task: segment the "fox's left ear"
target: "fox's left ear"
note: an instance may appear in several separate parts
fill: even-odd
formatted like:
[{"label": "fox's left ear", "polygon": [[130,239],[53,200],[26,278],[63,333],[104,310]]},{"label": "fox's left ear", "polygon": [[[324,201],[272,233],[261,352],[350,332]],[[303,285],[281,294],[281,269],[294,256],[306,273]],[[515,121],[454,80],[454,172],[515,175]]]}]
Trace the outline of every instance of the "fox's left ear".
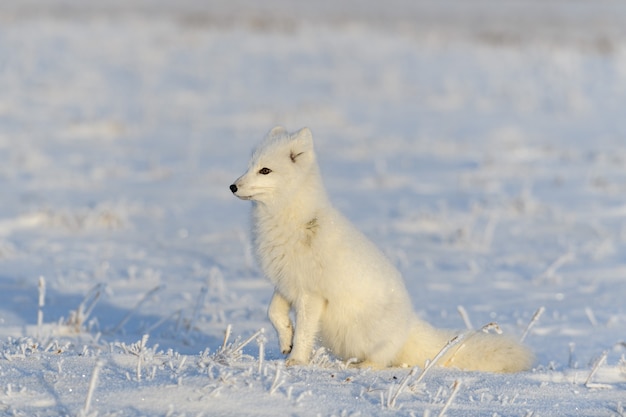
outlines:
[{"label": "fox's left ear", "polygon": [[313,155],[313,139],[311,130],[307,127],[305,127],[291,135],[292,142],[290,158],[295,163],[298,158],[306,154],[310,157],[314,156]]}]

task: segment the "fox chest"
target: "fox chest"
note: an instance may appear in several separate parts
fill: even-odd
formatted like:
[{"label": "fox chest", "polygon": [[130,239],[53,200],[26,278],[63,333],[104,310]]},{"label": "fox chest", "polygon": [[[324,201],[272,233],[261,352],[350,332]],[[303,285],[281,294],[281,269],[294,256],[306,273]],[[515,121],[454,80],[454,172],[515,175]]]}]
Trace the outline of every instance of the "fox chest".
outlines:
[{"label": "fox chest", "polygon": [[254,244],[259,262],[265,274],[281,293],[289,298],[296,298],[300,292],[317,292],[324,280],[323,271],[324,257],[320,243],[318,219],[314,218],[309,221],[290,227],[284,224],[267,228],[257,227]]}]

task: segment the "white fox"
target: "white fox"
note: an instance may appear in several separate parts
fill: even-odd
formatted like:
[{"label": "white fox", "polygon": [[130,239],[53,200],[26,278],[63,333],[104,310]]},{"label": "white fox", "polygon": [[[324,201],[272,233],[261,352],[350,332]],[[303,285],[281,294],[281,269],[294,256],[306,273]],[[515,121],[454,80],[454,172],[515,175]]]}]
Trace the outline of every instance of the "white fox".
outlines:
[{"label": "white fox", "polygon": [[[291,135],[283,127],[274,127],[253,154],[248,170],[229,187],[238,198],[252,201],[253,243],[261,268],[276,288],[268,310],[269,318],[277,332],[281,351],[289,355],[286,361],[287,366],[307,364],[317,338],[334,354],[345,360],[357,359],[359,366],[377,368],[393,366],[423,366],[435,357],[456,332],[436,329],[416,316],[400,273],[376,247],[331,205],[324,188],[315,155],[311,131],[306,127]],[[534,357],[527,348],[506,336],[474,332],[440,358],[439,364],[463,369],[497,372],[514,372],[530,369]],[[295,316],[295,327],[290,318],[292,308]]]}]

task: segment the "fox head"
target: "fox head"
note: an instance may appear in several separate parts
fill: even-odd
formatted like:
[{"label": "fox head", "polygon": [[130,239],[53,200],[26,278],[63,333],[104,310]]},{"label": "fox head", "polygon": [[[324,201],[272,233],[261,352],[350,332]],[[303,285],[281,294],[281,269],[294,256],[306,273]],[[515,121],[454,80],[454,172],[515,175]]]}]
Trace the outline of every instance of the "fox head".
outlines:
[{"label": "fox head", "polygon": [[237,179],[230,187],[233,194],[241,199],[255,201],[268,204],[274,202],[280,202],[282,198],[291,198],[299,191],[306,188],[306,184],[311,184],[312,178],[316,178],[317,173],[311,171],[317,170],[311,130],[306,127],[292,134],[288,133],[283,127],[277,126],[272,129],[252,155],[247,172]]}]

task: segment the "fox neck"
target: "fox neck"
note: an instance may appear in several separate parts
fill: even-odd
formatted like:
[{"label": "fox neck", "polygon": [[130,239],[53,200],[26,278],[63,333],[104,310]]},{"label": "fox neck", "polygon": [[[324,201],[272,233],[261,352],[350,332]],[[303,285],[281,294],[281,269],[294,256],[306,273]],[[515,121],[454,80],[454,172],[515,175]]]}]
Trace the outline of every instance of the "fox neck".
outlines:
[{"label": "fox neck", "polygon": [[263,202],[253,202],[253,219],[256,223],[272,221],[283,223],[304,224],[308,222],[313,218],[317,216],[318,211],[329,204],[326,193],[319,175],[314,175],[294,192],[290,192],[282,197]]}]

